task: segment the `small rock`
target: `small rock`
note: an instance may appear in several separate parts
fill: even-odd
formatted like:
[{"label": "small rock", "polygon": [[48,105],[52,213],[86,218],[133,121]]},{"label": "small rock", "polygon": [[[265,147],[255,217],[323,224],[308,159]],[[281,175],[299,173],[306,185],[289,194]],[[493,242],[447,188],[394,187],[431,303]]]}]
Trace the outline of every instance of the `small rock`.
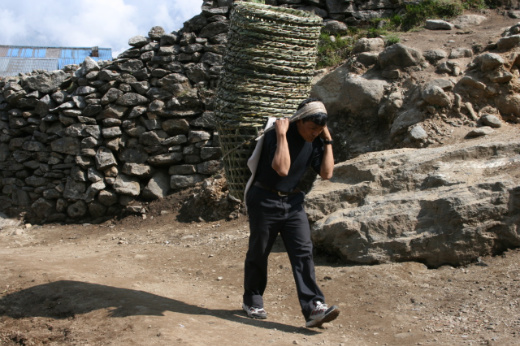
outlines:
[{"label": "small rock", "polygon": [[23,235],[25,233],[24,230],[21,229],[17,229],[11,234],[16,236]]},{"label": "small rock", "polygon": [[423,140],[427,138],[428,136],[427,132],[425,131],[423,127],[419,125],[416,125],[412,127],[410,131],[410,136],[415,140]]},{"label": "small rock", "polygon": [[426,29],[433,30],[450,30],[454,28],[454,25],[450,23],[443,20],[427,20],[425,26]]},{"label": "small rock", "polygon": [[480,123],[481,121],[482,125],[491,127],[496,128],[500,128],[502,125],[502,123],[498,117],[494,115],[490,114],[484,114],[480,119]]},{"label": "small rock", "polygon": [[520,18],[520,11],[515,11],[513,10],[508,12],[508,16],[511,18],[518,19]]},{"label": "small rock", "polygon": [[491,127],[485,126],[483,126],[483,127],[475,129],[469,132],[466,137],[468,138],[472,138],[485,136],[493,133],[494,131]]}]

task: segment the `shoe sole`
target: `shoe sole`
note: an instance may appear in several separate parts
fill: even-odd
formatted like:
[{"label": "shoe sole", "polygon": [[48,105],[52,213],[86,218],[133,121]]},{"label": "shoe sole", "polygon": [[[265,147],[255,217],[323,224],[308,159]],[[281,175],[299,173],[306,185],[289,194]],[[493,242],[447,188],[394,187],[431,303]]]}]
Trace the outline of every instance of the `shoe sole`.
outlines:
[{"label": "shoe sole", "polygon": [[311,328],[317,328],[321,327],[324,323],[330,322],[334,320],[339,316],[340,312],[339,308],[338,307],[334,305],[328,310],[330,310],[321,320],[317,321],[316,320],[316,324],[310,325],[306,325],[306,327]]},{"label": "shoe sole", "polygon": [[251,314],[246,311],[246,312],[248,316],[249,317],[255,319],[266,319],[267,317],[267,315],[263,315]]}]

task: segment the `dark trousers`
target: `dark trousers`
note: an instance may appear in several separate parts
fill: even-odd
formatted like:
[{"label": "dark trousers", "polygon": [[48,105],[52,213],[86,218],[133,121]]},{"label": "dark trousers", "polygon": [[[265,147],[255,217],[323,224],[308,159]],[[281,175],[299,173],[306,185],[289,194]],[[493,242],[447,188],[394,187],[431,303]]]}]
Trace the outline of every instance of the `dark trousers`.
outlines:
[{"label": "dark trousers", "polygon": [[293,194],[283,197],[253,185],[246,195],[246,202],[249,216],[250,230],[249,247],[245,262],[244,289],[243,302],[250,306],[263,307],[263,296],[267,283],[267,275],[268,257],[278,234],[282,237],[291,264],[299,300],[304,317],[307,318],[314,307],[314,301],[320,301],[325,302],[323,294],[316,282],[309,223],[303,205],[304,193]]}]

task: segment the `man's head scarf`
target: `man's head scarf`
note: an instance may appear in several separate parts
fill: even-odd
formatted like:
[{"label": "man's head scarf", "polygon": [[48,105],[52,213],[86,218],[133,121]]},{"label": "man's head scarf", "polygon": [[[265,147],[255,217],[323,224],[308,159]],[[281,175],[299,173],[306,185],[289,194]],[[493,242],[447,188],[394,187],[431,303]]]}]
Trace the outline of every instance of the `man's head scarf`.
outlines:
[{"label": "man's head scarf", "polygon": [[308,117],[316,114],[321,113],[327,114],[327,111],[324,105],[321,101],[313,101],[306,104],[296,111],[295,113],[290,119],[291,122],[307,118]]},{"label": "man's head scarf", "polygon": [[[313,115],[320,113],[327,115],[327,111],[324,105],[321,101],[313,101],[308,103],[307,103],[295,112],[288,120],[292,123],[298,120],[302,120]],[[274,129],[274,124],[265,128],[264,133]]]}]

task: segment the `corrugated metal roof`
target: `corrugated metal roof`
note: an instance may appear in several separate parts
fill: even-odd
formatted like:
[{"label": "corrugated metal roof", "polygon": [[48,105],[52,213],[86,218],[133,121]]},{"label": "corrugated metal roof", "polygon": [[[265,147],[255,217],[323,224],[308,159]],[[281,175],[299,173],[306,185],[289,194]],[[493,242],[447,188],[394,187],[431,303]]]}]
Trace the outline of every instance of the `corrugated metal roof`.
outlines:
[{"label": "corrugated metal roof", "polygon": [[4,77],[11,76],[15,76],[21,73],[29,73],[35,70],[45,70],[50,71],[60,69],[68,65],[74,64],[78,65],[82,63],[88,55],[95,61],[106,60],[112,60],[112,52],[110,48],[87,47],[47,47],[25,46],[14,46],[0,45],[0,76]]},{"label": "corrugated metal roof", "polygon": [[59,59],[35,59],[13,58],[0,57],[0,77],[16,76],[20,73],[29,73],[35,70],[40,70],[53,71],[59,69]]},{"label": "corrugated metal roof", "polygon": [[93,60],[97,61],[102,60],[112,60],[111,49],[106,49],[100,48],[96,50],[92,49],[65,48],[64,48],[60,52],[60,69],[67,65],[74,64],[80,64],[84,61],[87,56],[90,56]]},{"label": "corrugated metal roof", "polygon": [[48,58],[59,58],[61,53],[61,49],[57,48],[47,48],[46,54]]}]

